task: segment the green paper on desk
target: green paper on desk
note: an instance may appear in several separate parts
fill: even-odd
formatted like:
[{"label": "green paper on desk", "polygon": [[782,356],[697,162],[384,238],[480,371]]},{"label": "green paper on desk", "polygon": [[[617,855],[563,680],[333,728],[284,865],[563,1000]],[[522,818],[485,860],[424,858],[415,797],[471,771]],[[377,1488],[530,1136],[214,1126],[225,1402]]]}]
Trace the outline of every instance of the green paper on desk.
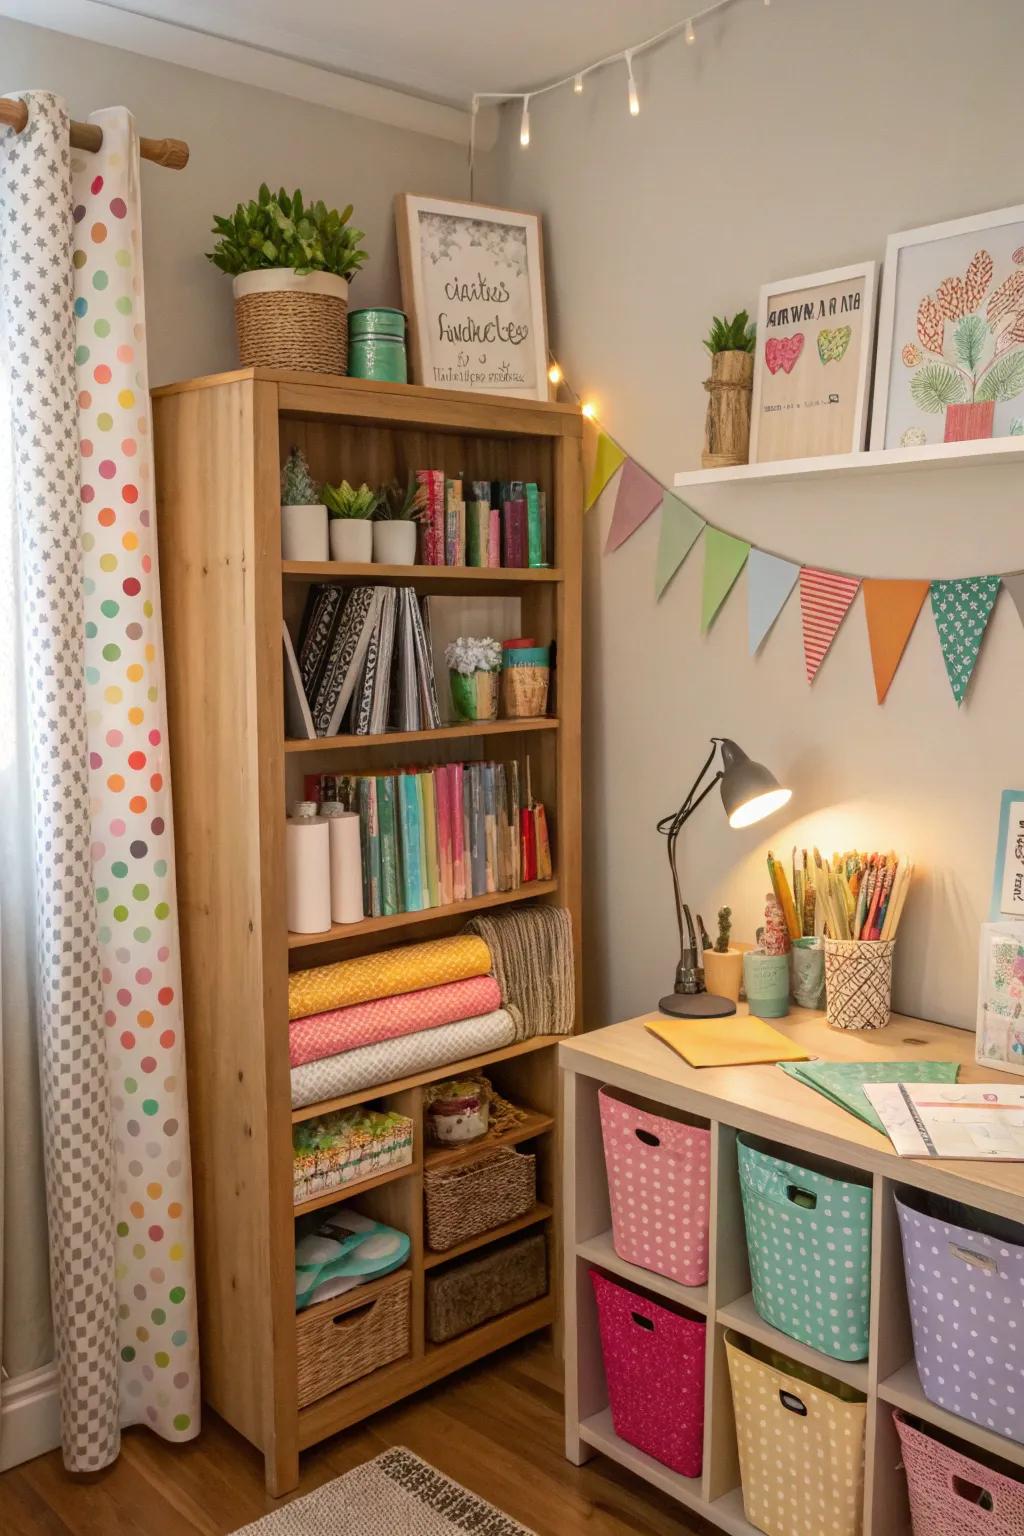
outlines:
[{"label": "green paper on desk", "polygon": [[917,1061],[874,1063],[840,1062],[813,1060],[802,1063],[779,1063],[783,1071],[819,1093],[881,1133],[886,1134],[884,1126],[864,1093],[863,1083],[934,1082],[956,1082],[958,1069],[956,1063],[936,1061]]}]

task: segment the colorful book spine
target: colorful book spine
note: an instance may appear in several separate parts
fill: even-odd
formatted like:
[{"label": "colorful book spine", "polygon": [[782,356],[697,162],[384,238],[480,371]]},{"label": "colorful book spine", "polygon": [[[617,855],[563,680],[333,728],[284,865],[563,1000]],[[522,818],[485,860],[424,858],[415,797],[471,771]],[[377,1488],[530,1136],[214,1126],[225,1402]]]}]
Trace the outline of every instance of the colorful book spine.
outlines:
[{"label": "colorful book spine", "polygon": [[484,815],[485,892],[491,893],[499,889],[497,873],[497,830],[494,765],[489,763],[481,764],[481,773]]},{"label": "colorful book spine", "polygon": [[521,867],[519,766],[516,760],[512,758],[507,765],[508,809],[508,818],[511,872],[511,889],[517,889],[522,882]]},{"label": "colorful book spine", "polygon": [[364,909],[367,915],[378,917],[382,915],[381,894],[381,859],[377,788],[376,776],[362,781],[367,787],[367,847],[369,867],[369,904]]},{"label": "colorful book spine", "polygon": [[496,837],[496,886],[499,891],[507,891],[512,888],[510,859],[508,805],[505,764],[499,762],[494,765],[494,786]]},{"label": "colorful book spine", "polygon": [[442,905],[450,905],[454,900],[454,879],[452,849],[452,825],[450,795],[450,779],[445,765],[440,765],[433,770],[434,792],[437,820],[437,835],[440,901]]},{"label": "colorful book spine", "polygon": [[424,909],[423,892],[420,876],[420,814],[416,775],[403,773],[398,780],[400,819],[399,823],[402,885],[405,911],[410,912]]},{"label": "colorful book spine", "polygon": [[471,890],[467,893],[472,896],[483,895],[487,889],[486,866],[486,831],[481,769],[480,764],[467,764],[467,778],[469,789],[469,841],[471,876]]},{"label": "colorful book spine", "polygon": [[527,549],[527,563],[529,567],[539,567],[544,563],[540,498],[539,488],[534,482],[525,483]]},{"label": "colorful book spine", "polygon": [[502,482],[502,563],[508,568],[523,568],[527,563],[526,526],[526,504],[522,481]]},{"label": "colorful book spine", "polygon": [[549,540],[546,492],[539,490],[538,495],[541,542],[541,566],[550,566]]},{"label": "colorful book spine", "polygon": [[449,801],[451,820],[452,866],[453,874],[453,901],[461,901],[467,898],[466,868],[465,855],[463,798],[464,772],[463,763],[447,764],[449,784]]},{"label": "colorful book spine", "polygon": [[424,796],[423,779],[421,773],[414,776],[414,792],[416,796],[418,809],[418,857],[420,886],[423,910],[431,905],[426,849],[427,845],[428,829],[426,823],[426,806]]},{"label": "colorful book spine", "polygon": [[473,567],[486,567],[489,563],[490,493],[490,481],[472,481],[471,486],[471,498],[466,505],[466,564]]},{"label": "colorful book spine", "polygon": [[526,884],[536,880],[537,876],[535,825],[533,813],[529,807],[523,807],[521,811],[521,849],[522,883]]},{"label": "colorful book spine", "polygon": [[534,824],[534,840],[536,852],[536,878],[542,880],[550,880],[552,876],[552,860],[545,808],[542,804],[537,804],[533,810]]},{"label": "colorful book spine", "polygon": [[430,565],[444,565],[444,517],[445,513],[444,496],[445,485],[443,472],[436,470],[420,470],[416,472],[416,479],[427,491],[427,504],[425,514],[421,522],[421,562]]},{"label": "colorful book spine", "polygon": [[500,509],[492,505],[489,509],[488,540],[488,558],[487,563],[490,568],[501,568],[501,518]]},{"label": "colorful book spine", "polygon": [[423,841],[429,908],[441,905],[440,886],[440,874],[438,850],[438,824],[433,771],[428,770],[419,774],[423,804]]},{"label": "colorful book spine", "polygon": [[400,902],[400,864],[399,843],[395,799],[395,778],[391,775],[382,775],[377,780],[378,817],[380,830],[381,898],[381,914],[387,916],[396,914],[402,910]]},{"label": "colorful book spine", "polygon": [[445,482],[445,524],[444,563],[451,567],[465,564],[465,507],[462,497],[462,479],[450,479]]}]

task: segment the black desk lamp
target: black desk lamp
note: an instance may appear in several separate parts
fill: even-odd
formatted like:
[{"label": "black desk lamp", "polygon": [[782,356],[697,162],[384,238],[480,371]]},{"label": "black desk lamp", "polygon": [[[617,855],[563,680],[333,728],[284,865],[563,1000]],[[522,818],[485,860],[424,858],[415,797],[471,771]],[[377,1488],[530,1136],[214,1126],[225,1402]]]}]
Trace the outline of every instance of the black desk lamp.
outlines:
[{"label": "black desk lamp", "polygon": [[[750,759],[731,739],[714,737],[711,751],[679,810],[658,822],[658,831],[666,836],[675,898],[680,950],[673,993],[661,998],[658,1006],[662,1012],[676,1017],[703,1018],[727,1016],[737,1011],[731,1000],[705,991],[698,965],[697,939],[689,907],[682,902],[676,862],[676,842],[684,824],[716,785],[720,782],[722,802],[732,828],[749,827],[789,802],[792,791],[783,787],[765,766]],[[718,747],[721,746],[722,766],[702,789],[701,784],[713,763]]]}]

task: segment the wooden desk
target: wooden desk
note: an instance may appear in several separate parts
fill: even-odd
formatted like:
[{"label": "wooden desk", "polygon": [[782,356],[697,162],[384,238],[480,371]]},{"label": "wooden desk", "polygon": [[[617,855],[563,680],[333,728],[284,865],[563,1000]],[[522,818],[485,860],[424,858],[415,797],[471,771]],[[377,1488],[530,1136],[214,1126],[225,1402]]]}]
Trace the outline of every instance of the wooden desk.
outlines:
[{"label": "wooden desk", "polygon": [[[927,1403],[914,1364],[894,1188],[899,1183],[946,1196],[1000,1216],[1024,1222],[1024,1164],[899,1159],[885,1137],[773,1065],[694,1069],[644,1028],[648,1015],[568,1040],[558,1047],[564,1094],[563,1163],[567,1456],[578,1465],[600,1450],[735,1536],[757,1536],[744,1517],[724,1337],[726,1326],[859,1388],[868,1398],[865,1462],[864,1536],[911,1536],[905,1485],[891,1409],[898,1406],[959,1437],[968,1453],[975,1446],[1024,1468],[1024,1446]],[[841,1363],[778,1332],[760,1318],[753,1306],[736,1161],[737,1131],[764,1136],[789,1153],[822,1158],[870,1176],[874,1190],[869,1357],[864,1363]],[[619,1259],[613,1248],[597,1094],[602,1083],[707,1121],[711,1130],[710,1250],[707,1286],[692,1289]],[[614,1436],[588,1270],[592,1264],[708,1317],[703,1475],[697,1479],[684,1478]],[[854,1061],[937,1059],[958,1063],[961,1081],[1017,1080],[974,1065],[974,1034],[895,1014],[884,1032],[832,1031],[819,1013],[795,1009],[788,1019],[771,1022],[814,1057]]]}]

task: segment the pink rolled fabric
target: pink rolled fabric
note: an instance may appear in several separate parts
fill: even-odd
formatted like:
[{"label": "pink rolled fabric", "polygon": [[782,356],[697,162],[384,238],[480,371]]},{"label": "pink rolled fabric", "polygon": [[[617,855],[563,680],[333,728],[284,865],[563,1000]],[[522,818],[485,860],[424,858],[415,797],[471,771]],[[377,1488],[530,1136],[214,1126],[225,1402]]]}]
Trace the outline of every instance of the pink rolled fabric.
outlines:
[{"label": "pink rolled fabric", "polygon": [[295,1067],[354,1049],[490,1013],[502,1007],[500,988],[493,976],[479,976],[363,1003],[294,1020],[289,1026],[290,1064]]}]

